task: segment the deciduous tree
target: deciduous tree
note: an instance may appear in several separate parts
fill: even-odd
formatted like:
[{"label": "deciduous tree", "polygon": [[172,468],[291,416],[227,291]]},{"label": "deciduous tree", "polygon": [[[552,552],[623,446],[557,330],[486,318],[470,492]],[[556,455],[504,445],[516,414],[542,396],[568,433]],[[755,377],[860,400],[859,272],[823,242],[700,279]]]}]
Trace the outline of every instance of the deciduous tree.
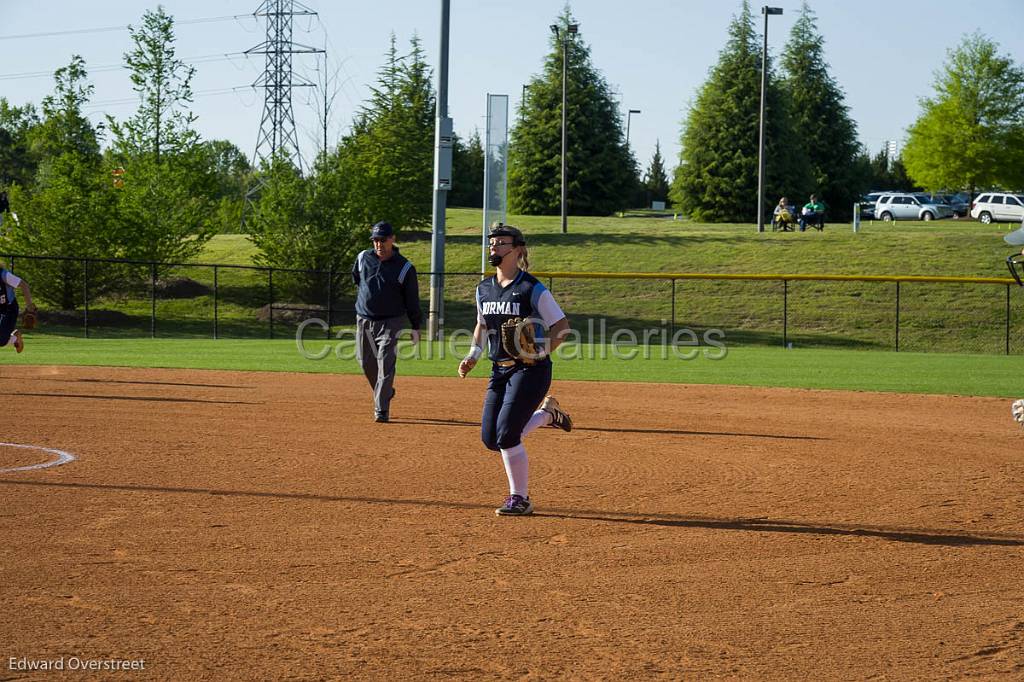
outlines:
[{"label": "deciduous tree", "polygon": [[936,74],[933,97],[921,100],[922,113],[910,129],[903,157],[908,172],[915,181],[930,190],[967,189],[973,194],[977,188],[999,187],[1012,190],[1024,189],[1024,70],[1008,55],[1000,54],[998,44],[978,33],[964,37],[959,46],[949,51],[946,64]]}]

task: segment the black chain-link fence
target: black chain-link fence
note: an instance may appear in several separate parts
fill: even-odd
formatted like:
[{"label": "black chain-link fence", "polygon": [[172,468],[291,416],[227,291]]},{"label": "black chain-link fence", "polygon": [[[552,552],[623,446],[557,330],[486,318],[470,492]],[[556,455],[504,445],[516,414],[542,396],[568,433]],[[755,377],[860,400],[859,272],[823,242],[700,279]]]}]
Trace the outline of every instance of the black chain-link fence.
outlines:
[{"label": "black chain-link fence", "polygon": [[[1024,299],[1010,280],[976,278],[756,276],[715,275],[647,275],[535,272],[552,292],[583,343],[699,343],[710,333],[729,346],[756,345],[994,354],[1024,353]],[[104,338],[126,337],[289,338],[305,319],[318,318],[328,323],[325,337],[354,324],[354,290],[348,271],[342,272],[215,264],[185,264],[7,255],[7,268],[28,280],[40,311],[38,333]],[[475,289],[480,273],[444,273],[444,330],[472,329],[475,322]],[[427,316],[431,273],[419,273],[423,312]]]}]

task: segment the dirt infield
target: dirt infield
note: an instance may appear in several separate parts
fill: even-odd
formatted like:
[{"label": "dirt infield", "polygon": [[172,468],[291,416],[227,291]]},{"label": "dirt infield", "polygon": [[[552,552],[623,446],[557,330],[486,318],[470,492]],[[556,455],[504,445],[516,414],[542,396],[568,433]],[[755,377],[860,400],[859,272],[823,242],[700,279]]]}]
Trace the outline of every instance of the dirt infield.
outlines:
[{"label": "dirt infield", "polygon": [[[104,679],[310,679],[436,677],[850,679],[870,678],[1024,677],[1024,435],[1009,419],[1009,401],[999,399],[696,386],[558,382],[553,391],[578,422],[572,434],[544,428],[528,438],[535,517],[496,518],[506,484],[499,458],[483,449],[477,436],[484,381],[399,377],[391,425],[374,424],[369,390],[360,376],[73,368],[3,367],[0,376],[5,401],[1,441],[64,450],[78,458],[59,467],[0,473],[0,579],[5,613],[0,618],[0,680],[51,676],[24,671],[31,664],[111,666],[110,659],[145,662],[143,671],[103,672]],[[0,470],[53,459],[44,452],[0,445]]]}]

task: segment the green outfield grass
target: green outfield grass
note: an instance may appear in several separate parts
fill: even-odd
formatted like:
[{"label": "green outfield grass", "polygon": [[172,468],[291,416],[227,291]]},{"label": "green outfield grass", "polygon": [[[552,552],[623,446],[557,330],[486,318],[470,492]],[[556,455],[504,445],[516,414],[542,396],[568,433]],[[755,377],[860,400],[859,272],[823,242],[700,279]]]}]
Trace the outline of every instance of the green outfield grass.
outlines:
[{"label": "green outfield grass", "polygon": [[[694,359],[682,359],[671,354],[662,358],[662,347],[652,345],[649,359],[644,359],[640,350],[634,359],[616,359],[612,347],[583,345],[575,347],[576,359],[558,359],[555,379],[712,384],[1016,397],[1024,394],[1020,377],[1024,368],[1024,357],[927,353],[862,352],[820,349],[791,350],[753,347],[728,348],[723,359],[711,359],[704,353],[721,354],[717,348],[685,349],[696,352]],[[0,355],[0,374],[11,365],[81,365],[334,373],[359,373],[356,362],[350,358],[340,359],[333,354],[340,342],[332,341],[328,348],[332,353],[320,361],[302,358],[294,340],[111,339],[87,340],[37,336],[28,338],[25,353],[18,355],[6,347]],[[454,376],[463,347],[442,352],[439,344],[420,344],[420,359],[405,357],[399,361],[399,375]],[[326,346],[324,340],[308,342],[306,350],[314,354]],[[488,374],[486,362],[473,374],[480,379]],[[341,350],[351,356],[351,344],[341,343]],[[406,345],[402,352],[410,354],[411,346]]]}]

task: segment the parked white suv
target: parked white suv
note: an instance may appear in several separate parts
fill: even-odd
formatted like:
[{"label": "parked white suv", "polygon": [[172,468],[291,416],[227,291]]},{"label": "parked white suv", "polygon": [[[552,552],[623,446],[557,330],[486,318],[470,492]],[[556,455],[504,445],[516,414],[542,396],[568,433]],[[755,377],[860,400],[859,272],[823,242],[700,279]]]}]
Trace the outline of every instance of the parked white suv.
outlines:
[{"label": "parked white suv", "polygon": [[951,217],[953,213],[951,206],[940,201],[934,201],[925,195],[906,193],[888,193],[880,196],[876,202],[874,214],[875,218],[888,222],[895,220],[918,220],[931,221],[931,220]]},{"label": "parked white suv", "polygon": [[970,216],[985,224],[989,224],[993,222],[1022,222],[1024,218],[1024,196],[1005,193],[986,192],[979,195],[972,204]]}]

